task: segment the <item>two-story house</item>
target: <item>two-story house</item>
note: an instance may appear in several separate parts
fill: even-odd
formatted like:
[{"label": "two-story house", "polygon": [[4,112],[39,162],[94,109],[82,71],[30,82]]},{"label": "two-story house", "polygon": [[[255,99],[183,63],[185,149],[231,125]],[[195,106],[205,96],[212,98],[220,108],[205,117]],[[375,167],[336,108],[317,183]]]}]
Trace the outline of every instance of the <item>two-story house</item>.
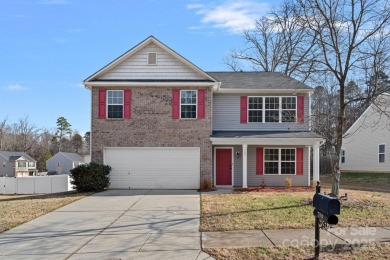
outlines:
[{"label": "two-story house", "polygon": [[14,177],[18,177],[35,176],[37,172],[36,165],[36,160],[24,152],[10,151],[0,151],[0,176]]},{"label": "two-story house", "polygon": [[70,170],[71,170],[81,164],[84,164],[84,157],[76,153],[59,152],[53,156],[49,159],[46,162],[47,171],[50,173],[63,174],[70,174]]},{"label": "two-story house", "polygon": [[356,121],[346,132],[343,137],[343,143],[340,158],[340,170],[343,172],[379,172],[390,173],[390,161],[389,157],[390,135],[390,94],[385,93],[378,97],[375,102],[370,105]]},{"label": "two-story house", "polygon": [[[310,97],[313,92],[311,88],[291,78],[279,73],[253,72],[205,72],[159,41],[151,36],[86,79],[83,83],[91,92],[92,115],[91,124],[91,157],[92,161],[110,165],[112,169],[110,180],[112,188],[161,188],[192,189],[215,186],[284,186],[286,177],[290,178],[294,186],[307,186],[311,184],[310,168],[314,169],[312,179],[319,180],[319,148],[322,142],[322,138],[310,131]],[[313,149],[313,168],[310,164]]]}]

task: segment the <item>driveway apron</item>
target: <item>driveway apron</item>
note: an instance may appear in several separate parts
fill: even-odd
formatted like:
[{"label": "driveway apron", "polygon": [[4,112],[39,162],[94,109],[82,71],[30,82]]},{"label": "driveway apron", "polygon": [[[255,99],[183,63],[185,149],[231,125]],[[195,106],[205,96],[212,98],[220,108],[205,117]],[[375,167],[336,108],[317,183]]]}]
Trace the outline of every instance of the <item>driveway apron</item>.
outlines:
[{"label": "driveway apron", "polygon": [[108,190],[82,199],[1,234],[0,235],[0,258],[9,259],[145,259],[213,259],[201,251],[199,226],[200,210],[200,196],[198,192],[190,190]]}]

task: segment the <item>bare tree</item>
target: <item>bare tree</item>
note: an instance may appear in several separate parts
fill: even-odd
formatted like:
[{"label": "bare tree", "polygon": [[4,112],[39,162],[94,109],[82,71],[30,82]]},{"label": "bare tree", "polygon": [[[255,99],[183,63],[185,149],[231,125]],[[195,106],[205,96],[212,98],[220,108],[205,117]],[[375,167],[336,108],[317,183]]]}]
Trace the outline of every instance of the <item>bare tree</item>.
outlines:
[{"label": "bare tree", "polygon": [[225,59],[225,63],[232,69],[236,71],[237,66],[237,60],[249,62],[254,70],[258,71],[275,72],[281,72],[285,74],[299,79],[304,82],[307,80],[315,69],[316,45],[313,44],[316,36],[308,34],[306,24],[302,22],[301,16],[296,14],[301,12],[299,6],[292,1],[285,1],[281,7],[271,12],[269,17],[262,17],[256,21],[256,29],[244,31],[245,48],[239,51],[233,51],[230,53],[231,59]]},{"label": "bare tree", "polygon": [[3,144],[3,140],[5,136],[8,127],[7,125],[8,117],[5,117],[1,123],[0,121],[0,150],[3,150],[4,149]]},{"label": "bare tree", "polygon": [[40,137],[40,129],[36,128],[36,126],[30,122],[28,116],[21,118],[18,119],[18,122],[13,124],[12,131],[14,139],[13,143],[12,150],[27,152],[29,151],[38,140]]},{"label": "bare tree", "polygon": [[316,61],[332,74],[338,85],[339,99],[339,103],[335,133],[335,137],[333,143],[335,160],[333,172],[332,195],[339,196],[339,183],[340,177],[339,160],[344,130],[345,110],[347,104],[345,98],[345,90],[350,74],[359,70],[358,65],[362,63],[365,59],[372,57],[373,53],[367,52],[370,41],[374,41],[380,32],[385,32],[384,28],[389,25],[390,15],[390,7],[388,1],[376,0],[297,0],[303,12],[304,23],[308,25],[308,32],[316,39],[315,42],[319,49],[320,55]]}]

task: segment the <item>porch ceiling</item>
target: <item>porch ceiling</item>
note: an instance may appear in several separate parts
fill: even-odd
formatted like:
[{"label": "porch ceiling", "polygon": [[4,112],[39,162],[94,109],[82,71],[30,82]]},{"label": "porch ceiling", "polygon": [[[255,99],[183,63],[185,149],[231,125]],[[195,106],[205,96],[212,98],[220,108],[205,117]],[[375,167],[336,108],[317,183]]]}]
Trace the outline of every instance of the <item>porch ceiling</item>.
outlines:
[{"label": "porch ceiling", "polygon": [[320,144],[323,140],[323,138],[317,134],[313,132],[305,131],[301,132],[287,131],[224,131],[213,131],[210,139],[214,145],[240,145],[244,144],[251,145],[311,145]]}]

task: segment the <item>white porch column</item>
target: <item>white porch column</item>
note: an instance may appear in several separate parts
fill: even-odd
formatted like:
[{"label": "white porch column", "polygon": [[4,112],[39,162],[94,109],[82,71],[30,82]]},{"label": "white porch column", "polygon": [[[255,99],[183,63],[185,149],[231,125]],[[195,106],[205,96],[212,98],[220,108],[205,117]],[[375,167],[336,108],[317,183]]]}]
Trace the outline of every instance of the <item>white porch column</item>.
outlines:
[{"label": "white porch column", "polygon": [[311,184],[311,177],[310,179],[311,175],[310,177],[311,173],[311,146],[307,146],[308,162],[308,186],[312,185]]},{"label": "white porch column", "polygon": [[242,147],[242,152],[243,168],[243,175],[242,188],[247,188],[247,144],[243,144]]},{"label": "white porch column", "polygon": [[320,145],[318,143],[314,145],[313,146],[313,180],[315,181],[319,181],[320,179],[319,180],[320,164],[319,166],[320,158],[319,149]]}]

